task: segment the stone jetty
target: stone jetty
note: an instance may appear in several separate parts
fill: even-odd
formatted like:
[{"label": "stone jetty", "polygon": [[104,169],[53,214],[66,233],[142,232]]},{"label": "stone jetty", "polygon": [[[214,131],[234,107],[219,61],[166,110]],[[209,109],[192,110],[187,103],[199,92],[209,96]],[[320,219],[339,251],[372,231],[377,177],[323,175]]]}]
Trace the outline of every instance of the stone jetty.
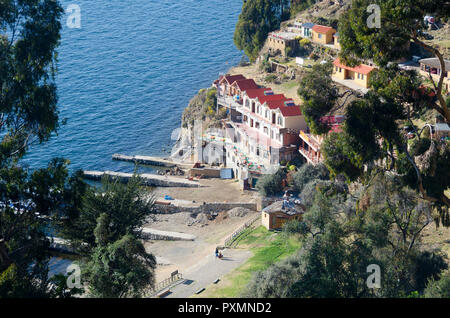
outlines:
[{"label": "stone jetty", "polygon": [[142,155],[131,156],[120,154],[114,154],[112,157],[113,160],[130,162],[142,164],[169,168],[178,167],[182,169],[187,169],[192,168],[193,164],[185,163],[181,163],[170,160],[172,159],[156,157],[148,156],[140,156]]},{"label": "stone jetty", "polygon": [[[147,186],[162,187],[183,187],[192,188],[201,187],[201,184],[199,182],[172,176],[163,176],[152,174],[139,174],[139,176]],[[108,171],[84,171],[84,178],[92,180],[101,180],[102,177],[106,175],[114,178],[118,178],[124,182],[127,182],[133,175],[132,173],[128,173]]]}]

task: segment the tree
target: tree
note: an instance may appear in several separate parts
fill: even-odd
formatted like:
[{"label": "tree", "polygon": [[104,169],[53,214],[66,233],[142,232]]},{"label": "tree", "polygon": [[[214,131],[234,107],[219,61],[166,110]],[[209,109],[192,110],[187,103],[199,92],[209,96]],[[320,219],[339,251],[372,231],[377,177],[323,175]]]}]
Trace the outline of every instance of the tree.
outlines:
[{"label": "tree", "polygon": [[154,212],[153,208],[154,200],[142,186],[142,180],[136,175],[125,184],[121,183],[119,179],[106,177],[102,179],[102,187],[98,189],[94,188],[88,188],[82,198],[81,206],[77,211],[73,211],[63,216],[58,224],[59,231],[63,237],[71,241],[76,250],[83,254],[90,254],[91,250],[100,244],[100,245],[117,241],[126,235],[131,235],[137,239],[141,238],[141,230],[147,219]]},{"label": "tree", "polygon": [[0,145],[0,166],[3,166],[24,155],[26,150],[33,141],[45,142],[58,127],[57,94],[54,79],[56,68],[56,48],[59,44],[61,27],[60,20],[63,10],[58,1],[48,0],[41,1],[31,0],[24,1],[6,0],[0,4],[0,98],[0,135],[2,139]]},{"label": "tree", "polygon": [[[399,1],[389,0],[354,0],[351,8],[340,17],[339,24],[340,43],[342,48],[340,55],[349,65],[359,64],[358,59],[372,59],[381,66],[386,66],[388,62],[397,60],[407,55],[407,50],[411,41],[433,54],[439,59],[442,71],[438,83],[433,85],[437,100],[432,102],[429,106],[441,114],[450,125],[450,111],[442,94],[443,82],[446,71],[445,62],[442,54],[437,47],[427,44],[423,36],[426,26],[423,18],[430,12],[445,20],[449,18],[450,4],[445,0],[437,0],[433,1],[423,0],[403,0]],[[380,7],[381,23],[380,28],[374,27],[369,27],[368,22],[372,13],[367,7],[375,4]]]},{"label": "tree", "polygon": [[[403,187],[396,177],[388,177],[377,175],[369,188],[362,187],[359,195],[355,197],[349,193],[330,192],[325,188],[317,188],[314,204],[304,215],[303,221],[295,226],[295,230],[302,235],[302,246],[296,255],[270,267],[265,271],[256,274],[249,284],[245,296],[262,297],[359,297],[406,297],[413,292],[423,293],[426,280],[438,279],[447,266],[444,255],[439,252],[422,251],[420,244],[423,228],[431,221],[429,204],[417,198],[414,192]],[[369,288],[366,283],[368,277],[367,268],[372,263],[380,266],[382,280],[380,289]],[[347,208],[353,209],[352,213],[348,213]],[[274,278],[280,276],[280,281]]]},{"label": "tree", "polygon": [[59,218],[58,227],[60,235],[69,240],[74,248],[84,257],[81,262],[83,276],[83,280],[88,286],[90,296],[97,297],[140,297],[148,287],[153,287],[156,262],[152,254],[147,253],[141,240],[142,227],[153,212],[153,198],[142,186],[142,180],[136,175],[125,184],[121,183],[118,178],[102,178],[102,188],[88,188],[83,195],[80,208],[76,210],[69,210]]},{"label": "tree", "polygon": [[244,1],[241,14],[239,16],[234,35],[234,43],[239,50],[243,50],[245,54],[249,57],[250,61],[254,62],[258,55],[260,50],[263,46],[269,32],[270,32],[279,28],[282,21],[289,17],[289,11],[290,1],[284,0],[247,0],[249,1]]},{"label": "tree", "polygon": [[444,272],[441,275],[440,279],[430,279],[425,290],[424,294],[425,298],[450,298],[450,271],[448,270]]},{"label": "tree", "polygon": [[[73,204],[77,199],[71,202],[66,198],[76,198],[76,194],[68,181],[67,161],[60,159],[55,159],[44,169],[39,169],[31,173],[20,167],[0,168],[0,242],[1,257],[0,270],[0,297],[50,297],[60,294],[52,288],[52,284],[66,283],[62,280],[52,282],[48,277],[48,263],[51,256],[49,251],[50,241],[47,237],[49,228],[51,228],[51,219],[54,215],[78,208]],[[61,286],[55,286],[56,289],[62,290]]]},{"label": "tree", "polygon": [[[153,287],[155,281],[154,274],[154,270],[156,266],[156,261],[153,255],[147,253],[142,243],[137,239],[131,235],[126,235],[116,241],[109,243],[108,236],[102,238],[102,234],[96,231],[96,237],[99,245],[93,249],[90,259],[84,267],[85,279],[89,286],[90,295],[94,297],[111,298],[134,297],[141,297],[148,287]],[[98,222],[100,227],[101,221]]]},{"label": "tree", "polygon": [[321,164],[315,165],[305,164],[294,174],[293,179],[296,191],[302,192],[305,185],[311,181],[318,179],[319,180],[329,180],[329,172],[325,165]]},{"label": "tree", "polygon": [[[423,198],[433,203],[440,212],[440,219],[444,220],[443,224],[448,226],[448,209],[450,202],[444,191],[450,186],[450,169],[449,162],[450,150],[445,141],[429,140],[413,123],[426,111],[431,99],[428,89],[420,85],[422,81],[417,72],[401,70],[394,64],[380,69],[373,74],[370,80],[371,88],[365,96],[359,96],[349,91],[339,94],[331,79],[331,69],[327,67],[312,73],[303,80],[299,93],[304,101],[303,112],[312,132],[323,135],[328,134],[322,148],[325,163],[333,175],[343,174],[351,181],[364,178],[366,169],[370,170],[376,167],[383,167],[387,171],[395,171],[403,176],[405,184],[417,190]],[[340,134],[328,133],[331,127],[321,119],[339,108],[347,119]],[[421,153],[411,153],[410,145],[411,143],[402,129],[405,124],[414,129],[416,143],[425,145],[424,139],[428,140],[429,148]],[[350,95],[355,98],[349,100]]]},{"label": "tree", "polygon": [[266,175],[262,177],[257,181],[256,185],[256,189],[264,196],[270,196],[279,194],[283,189],[282,182],[286,177],[286,173],[281,169],[280,168],[277,172],[271,175]]},{"label": "tree", "polygon": [[312,133],[319,135],[328,133],[330,131],[330,127],[327,122],[322,121],[322,117],[338,107],[338,103],[339,99],[347,95],[351,95],[353,92],[348,91],[341,94],[331,78],[332,66],[330,62],[325,64],[318,64],[314,65],[311,72],[304,76],[300,82],[298,93],[303,100],[303,104],[301,106],[306,121]]}]

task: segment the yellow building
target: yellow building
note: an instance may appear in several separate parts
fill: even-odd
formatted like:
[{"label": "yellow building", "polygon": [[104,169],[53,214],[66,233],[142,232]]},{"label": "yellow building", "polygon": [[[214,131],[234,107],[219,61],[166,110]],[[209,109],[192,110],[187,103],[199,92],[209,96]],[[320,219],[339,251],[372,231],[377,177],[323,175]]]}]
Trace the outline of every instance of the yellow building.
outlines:
[{"label": "yellow building", "polygon": [[312,28],[312,41],[319,44],[326,44],[333,43],[334,41],[333,36],[336,32],[335,28],[319,25],[314,25]]},{"label": "yellow building", "polygon": [[340,80],[349,80],[358,86],[362,87],[366,89],[370,87],[369,82],[372,71],[376,68],[363,64],[355,67],[351,67],[347,66],[341,62],[338,57],[333,63],[334,64],[333,71],[333,76]]},{"label": "yellow building", "polygon": [[335,33],[333,37],[334,39],[334,47],[339,50],[341,49],[341,46],[339,42],[339,33]]}]

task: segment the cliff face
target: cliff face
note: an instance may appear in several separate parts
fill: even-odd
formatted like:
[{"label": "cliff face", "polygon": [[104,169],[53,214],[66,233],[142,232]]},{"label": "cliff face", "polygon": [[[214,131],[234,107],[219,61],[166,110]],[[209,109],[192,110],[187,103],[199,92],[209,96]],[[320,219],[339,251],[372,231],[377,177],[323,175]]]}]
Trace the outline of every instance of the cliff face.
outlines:
[{"label": "cliff face", "polygon": [[318,1],[311,7],[301,12],[296,15],[295,20],[299,19],[301,20],[314,22],[318,18],[325,18],[331,20],[338,19],[341,14],[347,10],[351,6],[352,0],[321,0],[323,1]]},{"label": "cliff face", "polygon": [[226,113],[224,109],[217,110],[216,88],[212,88],[205,89],[201,89],[190,101],[188,105],[185,109],[182,116],[182,123],[178,139],[173,149],[171,156],[172,160],[185,161],[191,162],[192,158],[190,152],[192,148],[194,140],[193,139],[193,130],[195,121],[199,120],[202,124],[203,131],[205,131],[209,128],[220,127],[220,120],[226,118]]},{"label": "cliff face", "polygon": [[191,99],[187,107],[184,111],[182,117],[182,127],[186,128],[194,125],[194,120],[211,121],[217,118],[216,109],[216,88],[209,88],[207,89],[201,89],[196,96]]}]

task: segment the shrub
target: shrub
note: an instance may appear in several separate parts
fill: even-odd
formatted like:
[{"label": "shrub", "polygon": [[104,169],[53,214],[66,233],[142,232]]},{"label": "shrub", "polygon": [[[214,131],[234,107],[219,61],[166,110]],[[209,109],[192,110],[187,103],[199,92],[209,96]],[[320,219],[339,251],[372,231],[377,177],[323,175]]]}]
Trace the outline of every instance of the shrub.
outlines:
[{"label": "shrub", "polygon": [[321,164],[315,166],[310,164],[304,164],[293,177],[295,188],[298,192],[302,192],[305,185],[311,181],[315,179],[322,180],[328,180],[330,175],[328,170],[325,165]]},{"label": "shrub", "polygon": [[270,74],[265,77],[265,81],[269,83],[273,83],[277,77],[275,74]]},{"label": "shrub", "polygon": [[310,40],[306,38],[302,38],[299,42],[302,47],[303,47],[307,46],[311,44],[311,41]]},{"label": "shrub", "polygon": [[433,279],[433,278],[429,280],[428,284],[424,292],[424,297],[427,298],[450,298],[450,271],[448,270],[441,274],[440,280]]},{"label": "shrub", "polygon": [[270,196],[278,194],[283,190],[282,186],[282,182],[283,180],[286,176],[286,174],[280,169],[275,173],[271,175],[266,175],[259,179],[257,183],[256,184],[256,188],[262,196]]},{"label": "shrub", "polygon": [[307,232],[306,225],[305,223],[295,219],[285,223],[283,226],[283,232],[288,235],[293,234],[304,234]]}]

